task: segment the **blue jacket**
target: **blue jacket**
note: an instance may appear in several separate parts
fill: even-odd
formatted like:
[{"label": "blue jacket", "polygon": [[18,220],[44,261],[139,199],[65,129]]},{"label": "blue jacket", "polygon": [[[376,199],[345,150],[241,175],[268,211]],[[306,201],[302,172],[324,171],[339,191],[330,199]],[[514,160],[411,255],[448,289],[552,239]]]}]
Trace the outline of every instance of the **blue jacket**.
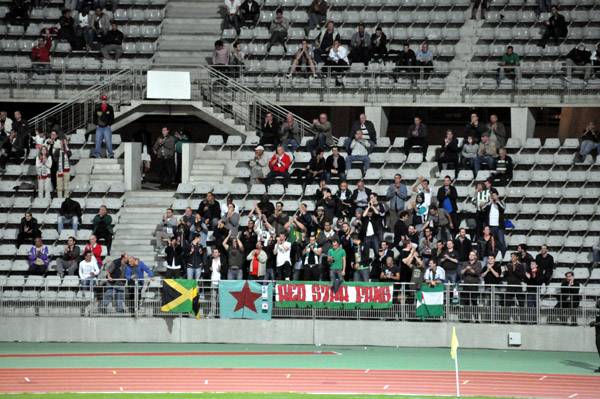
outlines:
[{"label": "blue jacket", "polygon": [[[138,281],[143,281],[144,277],[144,272],[149,278],[153,277],[153,273],[141,260],[136,268],[137,267],[139,271],[138,274]],[[125,278],[128,280],[132,280],[133,278],[134,273],[134,269],[131,265],[127,265],[125,269]]]}]

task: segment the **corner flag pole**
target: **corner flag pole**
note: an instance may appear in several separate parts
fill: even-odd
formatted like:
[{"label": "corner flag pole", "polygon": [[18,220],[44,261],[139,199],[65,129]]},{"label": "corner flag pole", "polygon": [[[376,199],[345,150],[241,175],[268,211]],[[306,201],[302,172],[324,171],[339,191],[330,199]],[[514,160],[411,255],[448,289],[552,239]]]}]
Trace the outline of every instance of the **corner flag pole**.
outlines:
[{"label": "corner flag pole", "polygon": [[456,392],[456,397],[459,398],[460,396],[459,378],[458,365],[458,350],[459,344],[458,339],[456,333],[456,329],[454,326],[452,330],[451,342],[451,346],[450,350],[451,358],[454,360],[455,366]]},{"label": "corner flag pole", "polygon": [[459,399],[460,397],[460,389],[459,380],[458,361],[458,356],[455,356],[454,360],[455,364],[455,368],[456,386],[456,395]]}]

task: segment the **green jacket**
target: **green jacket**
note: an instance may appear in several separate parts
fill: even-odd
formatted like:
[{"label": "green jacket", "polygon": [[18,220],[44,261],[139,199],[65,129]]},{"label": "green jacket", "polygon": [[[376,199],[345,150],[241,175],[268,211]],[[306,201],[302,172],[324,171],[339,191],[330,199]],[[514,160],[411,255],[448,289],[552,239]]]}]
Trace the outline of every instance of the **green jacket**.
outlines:
[{"label": "green jacket", "polygon": [[99,229],[101,230],[106,229],[111,235],[113,234],[112,217],[108,214],[103,217],[102,218],[99,214],[95,216],[92,222],[94,227],[93,232],[95,234],[97,233]]}]

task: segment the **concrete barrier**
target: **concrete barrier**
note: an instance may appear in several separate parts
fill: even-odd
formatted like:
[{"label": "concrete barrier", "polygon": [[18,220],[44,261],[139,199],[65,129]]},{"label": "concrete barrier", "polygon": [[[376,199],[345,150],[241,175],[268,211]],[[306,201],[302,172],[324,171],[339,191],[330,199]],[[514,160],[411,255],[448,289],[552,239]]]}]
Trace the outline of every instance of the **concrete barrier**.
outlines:
[{"label": "concrete barrier", "polygon": [[[190,318],[123,318],[5,317],[0,324],[0,340],[26,342],[150,342],[197,343],[303,344],[420,347],[448,347],[451,328],[456,325],[462,348],[511,349],[558,351],[595,352],[594,332],[592,328],[580,326],[485,324],[373,321],[291,319],[278,319],[269,321],[205,319],[197,320]],[[522,343],[520,347],[508,346],[508,332],[520,332]]]}]

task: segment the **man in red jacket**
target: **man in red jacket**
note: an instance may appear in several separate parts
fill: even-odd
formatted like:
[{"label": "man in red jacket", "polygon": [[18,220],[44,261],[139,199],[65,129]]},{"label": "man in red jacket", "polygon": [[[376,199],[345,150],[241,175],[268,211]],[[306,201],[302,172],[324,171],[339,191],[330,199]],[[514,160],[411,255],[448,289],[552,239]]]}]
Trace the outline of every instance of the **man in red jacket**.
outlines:
[{"label": "man in red jacket", "polygon": [[33,65],[34,70],[38,73],[46,73],[50,72],[51,65],[50,64],[50,50],[52,46],[52,40],[49,34],[45,34],[45,38],[39,38],[36,46],[32,48],[31,58]]},{"label": "man in red jacket", "polygon": [[285,151],[281,144],[276,147],[276,153],[273,155],[268,164],[270,171],[267,175],[264,181],[266,189],[272,183],[276,177],[283,177],[283,184],[286,189],[289,178],[289,174],[288,171],[291,165],[291,158]]}]

